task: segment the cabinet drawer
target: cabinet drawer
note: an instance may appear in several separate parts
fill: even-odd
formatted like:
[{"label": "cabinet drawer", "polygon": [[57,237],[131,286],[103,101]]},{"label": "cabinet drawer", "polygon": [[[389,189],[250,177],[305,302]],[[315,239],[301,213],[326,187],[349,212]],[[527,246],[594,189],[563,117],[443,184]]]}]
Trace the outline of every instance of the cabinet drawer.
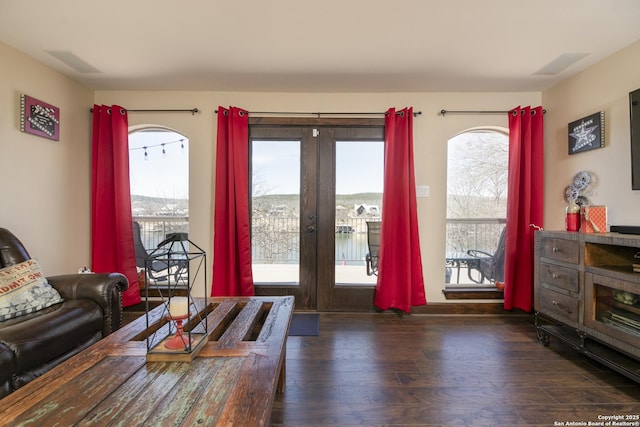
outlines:
[{"label": "cabinet drawer", "polygon": [[564,267],[542,262],[539,265],[539,279],[541,284],[545,284],[560,288],[577,293],[579,292],[579,275],[577,269]]},{"label": "cabinet drawer", "polygon": [[542,238],[542,247],[541,256],[550,259],[577,264],[579,261],[579,242],[575,240],[570,240],[551,238]]},{"label": "cabinet drawer", "polygon": [[555,317],[560,317],[571,321],[577,323],[578,319],[579,303],[578,299],[572,297],[546,288],[540,288],[540,313]]}]

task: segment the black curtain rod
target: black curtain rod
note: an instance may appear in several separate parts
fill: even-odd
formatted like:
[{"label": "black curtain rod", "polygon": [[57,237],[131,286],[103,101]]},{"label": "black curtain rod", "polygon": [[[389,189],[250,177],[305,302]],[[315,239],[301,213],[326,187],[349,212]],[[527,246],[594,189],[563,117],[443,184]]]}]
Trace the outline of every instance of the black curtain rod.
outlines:
[{"label": "black curtain rod", "polygon": [[[483,110],[476,111],[470,110],[447,110],[444,109],[440,110],[439,115],[442,115],[443,117],[447,114],[508,114],[511,110],[507,111]],[[544,115],[546,112],[546,110],[542,110]]]},{"label": "black curtain rod", "polygon": [[[199,108],[194,108],[190,109],[125,109],[125,111],[130,112],[189,112],[193,114],[191,115],[194,115],[199,112]],[[93,112],[93,108],[90,108],[90,112]]]},{"label": "black curtain rod", "polygon": [[[385,115],[385,112],[281,112],[259,111],[248,111],[249,116],[253,114],[260,115],[266,114],[271,115],[313,115],[318,117],[318,118],[324,115],[334,116],[341,115]],[[414,117],[421,115],[423,113],[420,111],[416,112],[412,112]],[[213,111],[217,114],[218,110]],[[400,112],[396,112],[397,115]]]}]

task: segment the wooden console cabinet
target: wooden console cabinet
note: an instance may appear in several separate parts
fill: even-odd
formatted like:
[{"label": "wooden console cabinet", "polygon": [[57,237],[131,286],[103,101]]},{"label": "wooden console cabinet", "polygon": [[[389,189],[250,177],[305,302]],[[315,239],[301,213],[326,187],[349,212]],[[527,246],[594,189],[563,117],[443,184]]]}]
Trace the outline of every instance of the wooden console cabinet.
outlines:
[{"label": "wooden console cabinet", "polygon": [[562,231],[540,231],[535,234],[534,302],[538,338],[544,345],[548,344],[550,336],[556,337],[579,351],[640,383],[640,272],[634,272],[633,263],[640,263],[640,236],[615,233],[588,234]]}]

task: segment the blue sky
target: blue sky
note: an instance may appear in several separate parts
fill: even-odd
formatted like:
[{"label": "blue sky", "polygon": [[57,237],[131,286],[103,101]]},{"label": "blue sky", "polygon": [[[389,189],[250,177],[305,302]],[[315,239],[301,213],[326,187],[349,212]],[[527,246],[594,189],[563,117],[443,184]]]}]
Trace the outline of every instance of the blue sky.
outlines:
[{"label": "blue sky", "polygon": [[[337,194],[351,194],[365,192],[382,192],[383,180],[383,142],[352,142],[338,141],[336,152],[337,161],[336,168]],[[269,194],[298,194],[300,186],[300,146],[298,141],[254,141],[252,154],[253,158],[254,178],[258,184],[266,185]]]},{"label": "blue sky", "polygon": [[[145,131],[129,134],[129,144],[131,194],[157,197],[180,198],[188,198],[188,187],[189,141],[178,133],[166,131]],[[355,142],[339,141],[336,150],[337,163],[336,168],[337,194],[349,194],[365,192],[382,192],[383,180],[383,141]],[[253,157],[254,179],[268,188],[270,194],[298,194],[300,186],[300,145],[298,141],[260,141],[253,144]],[[144,145],[148,148],[146,161],[144,154]],[[165,154],[161,153],[164,147]]]},{"label": "blue sky", "polygon": [[[129,134],[129,149],[131,194],[157,197],[178,198],[189,198],[189,184],[188,180],[189,172],[189,141],[178,133],[165,131],[142,131]],[[143,146],[147,146],[147,159],[145,159]],[[165,143],[164,147],[159,144]],[[165,154],[161,153],[164,148]]]}]

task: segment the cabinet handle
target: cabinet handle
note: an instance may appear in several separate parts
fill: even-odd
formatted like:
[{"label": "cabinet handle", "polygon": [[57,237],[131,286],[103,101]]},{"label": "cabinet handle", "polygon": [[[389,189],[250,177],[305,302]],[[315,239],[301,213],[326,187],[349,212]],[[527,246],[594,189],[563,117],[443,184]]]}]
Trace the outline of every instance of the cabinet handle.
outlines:
[{"label": "cabinet handle", "polygon": [[558,306],[558,302],[554,300],[551,301],[552,305],[557,306]]},{"label": "cabinet handle", "polygon": [[554,273],[552,275],[553,280],[554,279],[558,279],[560,276],[558,274]]},{"label": "cabinet handle", "polygon": [[552,252],[556,253],[559,252],[559,248],[555,247],[553,247],[552,250]]}]

